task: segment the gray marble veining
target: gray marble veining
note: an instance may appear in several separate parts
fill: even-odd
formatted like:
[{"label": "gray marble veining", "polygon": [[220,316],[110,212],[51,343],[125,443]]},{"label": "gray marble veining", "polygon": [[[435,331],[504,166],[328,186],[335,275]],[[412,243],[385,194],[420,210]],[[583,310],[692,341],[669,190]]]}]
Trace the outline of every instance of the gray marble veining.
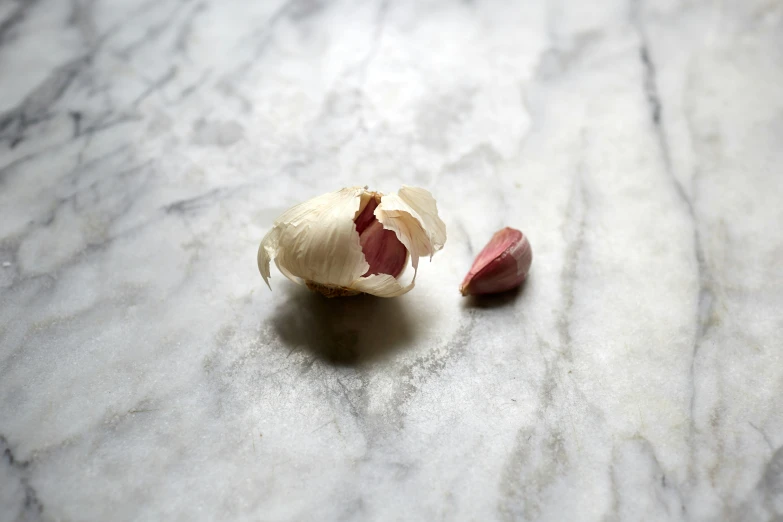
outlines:
[{"label": "gray marble veining", "polygon": [[[427,1],[5,0],[0,10],[0,520],[690,520],[780,520],[783,515],[783,204],[783,3],[776,0]],[[263,285],[254,261],[258,242],[281,210],[320,193],[359,183],[390,192],[402,183],[424,186],[434,193],[450,234],[444,250],[421,267],[415,290],[399,299],[320,300],[273,272],[272,293]],[[463,301],[456,288],[478,250],[494,231],[508,224],[526,231],[535,250],[532,272],[521,293],[481,302]]]}]

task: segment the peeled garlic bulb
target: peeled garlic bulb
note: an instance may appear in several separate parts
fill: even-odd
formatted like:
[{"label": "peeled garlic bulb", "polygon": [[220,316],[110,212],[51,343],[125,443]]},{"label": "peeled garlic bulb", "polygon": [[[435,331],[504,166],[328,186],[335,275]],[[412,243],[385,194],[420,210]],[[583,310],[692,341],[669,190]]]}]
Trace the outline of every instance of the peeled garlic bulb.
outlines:
[{"label": "peeled garlic bulb", "polygon": [[[419,257],[431,256],[443,247],[446,239],[445,223],[438,217],[436,202],[429,192],[420,188],[403,186],[397,194],[382,194],[370,191],[365,187],[350,187],[322,195],[293,207],[280,216],[260,244],[257,258],[259,271],[269,287],[271,259],[286,277],[330,297],[366,293],[382,297],[396,297],[409,291],[414,287]],[[413,279],[405,286],[399,279],[407,265],[409,256],[414,269]]]}]

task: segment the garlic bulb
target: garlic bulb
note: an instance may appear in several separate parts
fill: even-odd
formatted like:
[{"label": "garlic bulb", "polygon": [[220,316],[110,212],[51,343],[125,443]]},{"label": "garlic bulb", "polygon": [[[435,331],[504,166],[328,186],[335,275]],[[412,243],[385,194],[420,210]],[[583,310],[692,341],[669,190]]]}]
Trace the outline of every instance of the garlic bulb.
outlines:
[{"label": "garlic bulb", "polygon": [[[329,297],[365,293],[383,297],[400,296],[414,287],[419,257],[431,256],[443,247],[446,239],[445,223],[438,217],[436,202],[428,191],[420,188],[403,186],[398,193],[385,195],[370,191],[365,187],[350,187],[322,195],[293,207],[280,216],[260,244],[257,259],[260,273],[269,287],[270,262],[273,258],[280,272],[293,281],[307,286]],[[399,279],[407,264],[409,256],[414,269],[413,279],[405,286]]]}]

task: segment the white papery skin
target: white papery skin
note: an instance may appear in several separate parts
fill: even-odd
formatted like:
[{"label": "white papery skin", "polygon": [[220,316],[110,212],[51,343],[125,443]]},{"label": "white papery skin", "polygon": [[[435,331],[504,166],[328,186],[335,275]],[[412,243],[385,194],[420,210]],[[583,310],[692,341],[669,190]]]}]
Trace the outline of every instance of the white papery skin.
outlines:
[{"label": "white papery skin", "polygon": [[430,192],[421,188],[404,186],[395,194],[382,195],[380,203],[373,213],[384,229],[392,231],[408,251],[415,272],[412,280],[405,285],[396,277],[386,274],[362,276],[370,269],[362,249],[354,221],[370,200],[376,193],[359,186],[346,188],[319,196],[289,209],[278,218],[259,246],[257,261],[260,273],[269,287],[270,263],[273,258],[278,268],[286,277],[299,284],[306,282],[344,290],[348,293],[366,293],[382,297],[393,297],[405,294],[414,287],[419,257],[434,255],[446,242],[446,227],[438,215],[436,203]]}]

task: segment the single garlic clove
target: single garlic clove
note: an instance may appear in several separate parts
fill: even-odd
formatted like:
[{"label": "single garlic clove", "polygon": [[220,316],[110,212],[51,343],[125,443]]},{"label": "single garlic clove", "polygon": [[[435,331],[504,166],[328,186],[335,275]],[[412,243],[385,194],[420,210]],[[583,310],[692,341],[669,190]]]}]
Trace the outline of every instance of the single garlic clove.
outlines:
[{"label": "single garlic clove", "polygon": [[375,216],[375,211],[379,204],[380,198],[377,194],[371,193],[366,204],[359,214],[354,220],[354,225],[355,223],[357,233],[361,235],[367,228],[375,222],[377,222],[377,218]]},{"label": "single garlic clove", "polygon": [[527,238],[521,231],[507,227],[495,233],[489,242],[479,254],[460,286],[460,291],[464,296],[499,293],[512,289],[518,286],[525,280],[532,262],[532,251]]},{"label": "single garlic clove", "polygon": [[385,229],[375,216],[375,211],[379,205],[382,197],[378,194],[372,193],[369,200],[354,221],[356,230],[359,234],[360,244],[369,268],[362,276],[366,277],[371,275],[388,274],[395,278],[399,277],[403,272],[408,260],[408,252],[405,246],[399,240],[393,231]]},{"label": "single garlic clove", "polygon": [[388,274],[396,278],[401,274],[407,263],[408,257],[407,249],[397,238],[394,232],[384,229],[382,223],[376,221],[364,229],[360,236],[360,243],[367,262],[371,266],[363,276],[382,274]]}]

